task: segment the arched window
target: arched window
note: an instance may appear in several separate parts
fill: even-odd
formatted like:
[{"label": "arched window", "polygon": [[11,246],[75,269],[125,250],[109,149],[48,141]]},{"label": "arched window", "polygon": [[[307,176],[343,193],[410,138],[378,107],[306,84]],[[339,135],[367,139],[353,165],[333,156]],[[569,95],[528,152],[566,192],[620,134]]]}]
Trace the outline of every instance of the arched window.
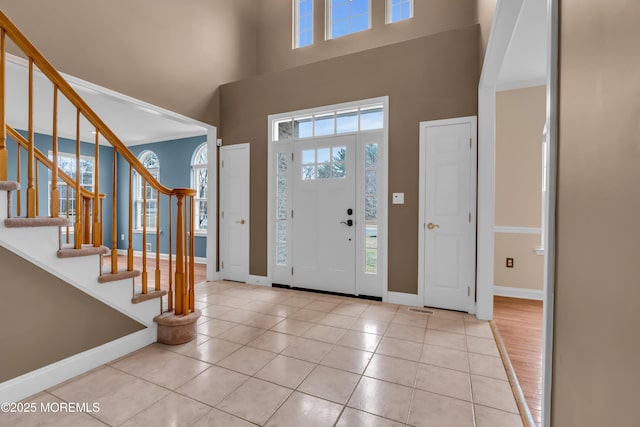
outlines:
[{"label": "arched window", "polygon": [[195,232],[205,232],[207,229],[207,206],[208,184],[208,175],[207,168],[208,158],[207,143],[205,142],[198,147],[195,151],[192,160],[192,187],[196,189],[194,216]]},{"label": "arched window", "polygon": [[[147,230],[155,230],[156,226],[157,210],[157,199],[158,195],[157,191],[144,181],[143,177],[136,173],[135,176],[136,200],[136,228],[140,230],[143,228],[143,221],[146,221]],[[151,174],[158,182],[160,178],[160,164],[157,154],[152,151],[148,150],[142,152],[138,158],[142,164]],[[146,212],[144,212],[144,199],[146,193]]]}]

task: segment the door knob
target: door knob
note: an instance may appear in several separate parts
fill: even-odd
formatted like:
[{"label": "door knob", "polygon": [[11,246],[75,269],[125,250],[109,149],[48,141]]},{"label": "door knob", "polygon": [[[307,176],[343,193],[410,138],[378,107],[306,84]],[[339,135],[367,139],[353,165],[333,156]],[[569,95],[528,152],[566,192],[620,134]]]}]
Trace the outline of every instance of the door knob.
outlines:
[{"label": "door knob", "polygon": [[353,226],[353,220],[349,219],[346,221],[342,221],[339,223],[344,224],[350,227]]},{"label": "door knob", "polygon": [[430,222],[430,223],[427,224],[427,228],[431,230],[432,229],[441,227],[437,224],[434,224]]},{"label": "door knob", "polygon": [[245,220],[243,219],[235,222],[241,224],[243,224],[241,225],[245,224]]}]

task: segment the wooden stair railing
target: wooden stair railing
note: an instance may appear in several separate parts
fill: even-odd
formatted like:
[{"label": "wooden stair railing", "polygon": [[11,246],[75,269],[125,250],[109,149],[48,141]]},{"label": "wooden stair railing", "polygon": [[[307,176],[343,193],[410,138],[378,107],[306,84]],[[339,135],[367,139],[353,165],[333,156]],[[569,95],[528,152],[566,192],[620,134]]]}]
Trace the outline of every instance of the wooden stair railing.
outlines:
[{"label": "wooden stair railing", "polygon": [[[22,168],[21,149],[26,150],[26,218],[33,218],[40,215],[39,179],[38,164],[44,165],[50,172],[50,216],[59,217],[59,181],[66,185],[66,199],[65,214],[68,220],[70,209],[74,214],[73,248],[81,249],[83,244],[90,244],[97,247],[103,244],[103,221],[110,221],[112,232],[111,240],[110,273],[115,276],[118,272],[118,225],[117,194],[128,188],[128,215],[121,222],[126,224],[128,239],[126,271],[134,271],[134,233],[142,233],[142,263],[141,294],[149,294],[149,281],[147,267],[147,234],[155,234],[155,255],[154,290],[159,293],[164,286],[168,296],[167,304],[160,305],[176,315],[185,315],[195,312],[194,299],[194,223],[193,219],[195,190],[188,188],[167,188],[157,180],[10,20],[0,10],[0,182],[9,180],[9,159],[7,145],[7,134],[16,142],[16,181],[21,181],[25,174]],[[11,40],[28,59],[28,129],[26,138],[6,123],[6,56],[7,38]],[[34,73],[37,68],[53,85],[52,130],[51,159],[35,147],[34,121]],[[76,110],[75,125],[75,178],[64,172],[59,166],[58,125],[58,96],[64,96]],[[81,169],[81,144],[81,119],[88,121],[95,130],[93,191],[83,188]],[[113,183],[110,196],[100,193],[100,154],[99,143],[102,137],[113,149],[112,169]],[[160,262],[162,224],[161,211],[165,205],[168,209],[168,282],[163,284]],[[124,159],[128,166],[128,182],[118,186],[118,158]],[[112,212],[105,218],[103,214],[103,200],[110,197]],[[21,197],[19,191],[16,204],[17,216],[21,215]],[[69,244],[70,227],[66,227],[66,239]],[[175,273],[172,267],[175,259]],[[174,209],[176,218],[172,218]]]}]

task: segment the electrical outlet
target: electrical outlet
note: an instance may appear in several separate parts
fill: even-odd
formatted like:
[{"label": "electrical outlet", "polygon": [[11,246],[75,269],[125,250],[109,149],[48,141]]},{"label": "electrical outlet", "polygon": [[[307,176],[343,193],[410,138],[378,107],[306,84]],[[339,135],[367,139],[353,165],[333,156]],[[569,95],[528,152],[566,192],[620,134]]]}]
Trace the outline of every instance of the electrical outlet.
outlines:
[{"label": "electrical outlet", "polygon": [[123,234],[121,234],[121,241],[124,241],[125,235]]},{"label": "electrical outlet", "polygon": [[514,268],[514,258],[506,258],[506,267],[509,268]]},{"label": "electrical outlet", "polygon": [[152,245],[151,243],[147,243],[146,246],[146,251],[151,251],[152,249]]}]

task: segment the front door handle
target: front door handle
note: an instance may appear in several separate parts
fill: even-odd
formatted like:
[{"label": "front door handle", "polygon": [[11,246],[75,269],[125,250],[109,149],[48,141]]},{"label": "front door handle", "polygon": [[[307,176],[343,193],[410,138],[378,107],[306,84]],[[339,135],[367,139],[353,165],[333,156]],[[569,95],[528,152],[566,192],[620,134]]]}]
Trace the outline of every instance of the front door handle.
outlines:
[{"label": "front door handle", "polygon": [[346,221],[342,221],[339,223],[344,224],[350,227],[353,226],[353,220],[349,219]]},{"label": "front door handle", "polygon": [[427,228],[431,230],[432,229],[436,228],[440,228],[440,227],[438,224],[434,224],[430,222],[430,223],[427,224]]},{"label": "front door handle", "polygon": [[236,223],[244,225],[245,224],[245,220],[243,218],[242,220],[236,221]]}]

